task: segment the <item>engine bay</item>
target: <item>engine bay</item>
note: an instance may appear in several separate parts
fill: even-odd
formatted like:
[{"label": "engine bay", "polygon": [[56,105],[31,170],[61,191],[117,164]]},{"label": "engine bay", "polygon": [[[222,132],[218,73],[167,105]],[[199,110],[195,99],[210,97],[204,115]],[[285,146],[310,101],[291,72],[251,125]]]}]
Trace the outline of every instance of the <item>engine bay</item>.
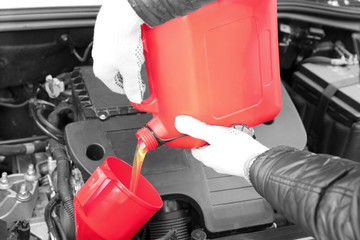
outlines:
[{"label": "engine bay", "polygon": [[[33,11],[0,11],[0,21],[5,22],[0,29],[0,158],[0,239],[75,239],[73,197],[95,170],[109,156],[115,156],[131,165],[137,141],[135,132],[151,118],[151,114],[138,111],[130,103],[125,96],[117,94],[108,89],[93,73],[91,53],[94,20],[98,9],[93,7],[80,9],[81,17],[74,17],[78,12],[63,7],[52,11],[50,19],[46,19],[47,10]],[[306,148],[314,152],[332,154],[358,161],[360,154],[358,146],[360,139],[360,110],[359,55],[360,43],[358,29],[359,21],[349,14],[345,16],[325,9],[316,13],[307,8],[283,3],[278,4],[279,47],[282,88],[282,110],[274,120],[255,127],[256,139],[268,147],[287,145],[300,149]],[[296,239],[310,237],[278,213],[242,178],[220,174],[196,161],[189,150],[162,146],[148,154],[141,173],[151,182],[163,199],[163,206],[133,239]],[[322,94],[329,83],[342,82],[335,87],[342,89],[324,98]],[[142,78],[146,80],[146,69],[142,68]],[[325,124],[317,122],[318,118],[325,119]],[[7,21],[8,16],[17,16]]]}]

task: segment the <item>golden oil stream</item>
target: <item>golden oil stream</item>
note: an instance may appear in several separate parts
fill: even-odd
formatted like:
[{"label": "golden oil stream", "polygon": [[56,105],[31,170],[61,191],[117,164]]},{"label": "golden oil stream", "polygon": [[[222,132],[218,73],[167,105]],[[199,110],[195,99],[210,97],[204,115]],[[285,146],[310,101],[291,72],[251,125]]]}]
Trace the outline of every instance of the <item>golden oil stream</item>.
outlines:
[{"label": "golden oil stream", "polygon": [[142,147],[138,144],[136,148],[135,154],[134,157],[132,171],[130,183],[130,191],[133,191],[131,192],[136,193],[137,185],[138,185],[138,181],[143,163],[144,159],[146,155],[147,151],[146,149]]}]

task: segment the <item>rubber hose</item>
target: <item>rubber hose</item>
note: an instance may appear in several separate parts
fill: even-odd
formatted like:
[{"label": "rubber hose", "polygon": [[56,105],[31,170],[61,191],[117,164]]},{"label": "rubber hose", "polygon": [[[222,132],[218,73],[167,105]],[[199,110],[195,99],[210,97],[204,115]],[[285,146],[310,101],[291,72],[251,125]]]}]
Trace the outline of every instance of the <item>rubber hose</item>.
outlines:
[{"label": "rubber hose", "polygon": [[74,221],[74,210],[72,193],[70,185],[70,162],[67,156],[64,145],[52,139],[49,141],[50,145],[50,151],[53,157],[57,162],[57,189],[61,200],[63,204],[65,209],[72,221]]},{"label": "rubber hose", "polygon": [[47,141],[42,141],[38,142],[35,142],[23,144],[7,145],[0,145],[0,156],[12,156],[19,155],[30,154],[41,151],[45,151],[45,149],[48,143]]},{"label": "rubber hose", "polygon": [[56,127],[58,127],[60,122],[60,118],[59,115],[60,115],[65,111],[70,111],[74,112],[74,107],[66,103],[62,102],[49,114],[48,119],[49,123]]},{"label": "rubber hose", "polygon": [[60,220],[58,216],[57,216],[53,217],[53,218],[56,225],[60,236],[61,236],[61,240],[68,240],[68,239],[62,225]]},{"label": "rubber hose", "polygon": [[312,57],[311,57],[304,59],[303,63],[314,63],[327,64],[331,64],[331,58],[320,56],[314,56]]},{"label": "rubber hose", "polygon": [[168,240],[177,239],[177,234],[176,230],[170,230],[167,234],[160,238],[156,239],[157,240]]},{"label": "rubber hose", "polygon": [[36,104],[34,104],[34,101],[31,101],[30,107],[30,111],[33,119],[34,119],[34,121],[40,130],[44,132],[45,134],[51,138],[55,139],[56,141],[63,142],[63,140],[61,139],[53,133],[48,130],[45,126],[43,126],[38,117],[36,113]]},{"label": "rubber hose", "polygon": [[44,112],[45,111],[41,108],[40,108],[38,109],[37,109],[36,113],[38,118],[43,125],[55,134],[58,135],[62,136],[63,138],[63,132],[53,125],[48,122],[48,120],[43,116]]},{"label": "rubber hose", "polygon": [[0,141],[0,145],[6,145],[15,144],[19,144],[31,142],[38,141],[47,140],[49,137],[45,135],[39,135],[41,136],[36,136],[32,137],[22,138],[7,140]]},{"label": "rubber hose", "polygon": [[[50,146],[50,151],[53,157],[57,163],[57,189],[65,210],[73,222],[75,221],[74,214],[73,198],[70,183],[70,162],[67,156],[66,150],[64,145],[52,139],[48,141]],[[60,119],[59,116],[63,111],[68,110],[73,110],[72,106],[62,102],[54,110],[54,111],[49,114],[48,119],[49,123],[56,127],[58,127]]]},{"label": "rubber hose", "polygon": [[70,199],[64,200],[63,203],[64,208],[67,213],[72,221],[75,222],[75,218],[74,209],[73,200],[71,197]]},{"label": "rubber hose", "polygon": [[55,206],[59,203],[60,199],[58,195],[56,194],[54,198],[50,199],[50,200],[46,207],[45,206],[44,218],[48,228],[48,232],[51,233],[56,240],[60,240],[60,237],[55,224],[54,223],[51,216],[53,210]]}]

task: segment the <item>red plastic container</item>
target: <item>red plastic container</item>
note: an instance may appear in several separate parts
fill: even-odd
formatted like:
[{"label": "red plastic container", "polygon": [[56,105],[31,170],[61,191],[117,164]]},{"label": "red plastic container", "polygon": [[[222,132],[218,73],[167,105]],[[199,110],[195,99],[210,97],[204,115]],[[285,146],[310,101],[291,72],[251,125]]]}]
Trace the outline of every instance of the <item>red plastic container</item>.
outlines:
[{"label": "red plastic container", "polygon": [[129,189],[132,168],[126,163],[114,157],[108,157],[101,166],[97,168],[81,189],[79,190],[74,199],[76,238],[78,240],[95,240],[104,239],[108,240],[119,239],[131,239],[141,228],[162,206],[162,201],[159,195],[153,186],[140,174],[137,190],[137,195],[134,195]]},{"label": "red plastic container", "polygon": [[[251,127],[275,118],[281,107],[280,77],[279,69],[277,29],[277,5],[276,0],[217,0],[183,17],[179,17],[154,28],[143,26],[143,42],[145,59],[151,96],[140,104],[132,104],[139,110],[152,113],[154,118],[146,124],[159,139],[170,139],[182,135],[174,128],[174,121],[175,117],[182,114],[192,116],[209,124],[227,126],[235,124],[245,124]],[[194,148],[204,145],[203,141],[189,137],[182,137],[165,144],[173,147]],[[153,148],[154,144],[148,143],[149,130],[145,129],[138,133],[138,139]]]}]

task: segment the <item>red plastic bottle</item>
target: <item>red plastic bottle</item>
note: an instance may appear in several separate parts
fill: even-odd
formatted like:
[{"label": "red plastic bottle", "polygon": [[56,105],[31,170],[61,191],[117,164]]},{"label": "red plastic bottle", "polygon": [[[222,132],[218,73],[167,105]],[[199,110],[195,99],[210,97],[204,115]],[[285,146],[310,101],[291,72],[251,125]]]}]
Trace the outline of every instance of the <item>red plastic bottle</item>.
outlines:
[{"label": "red plastic bottle", "polygon": [[131,103],[139,110],[152,113],[153,117],[144,128],[139,130],[137,134],[140,143],[144,143],[149,151],[159,145],[159,139],[163,139],[166,145],[184,148],[196,148],[206,144],[202,140],[181,136],[174,126],[174,118],[179,115],[189,115],[209,124],[227,126],[235,124],[245,124],[252,127],[275,118],[281,107],[281,99],[278,48],[277,29],[277,0],[217,0],[185,16],[177,18],[154,28],[143,26],[143,46],[151,96],[140,104]]}]

